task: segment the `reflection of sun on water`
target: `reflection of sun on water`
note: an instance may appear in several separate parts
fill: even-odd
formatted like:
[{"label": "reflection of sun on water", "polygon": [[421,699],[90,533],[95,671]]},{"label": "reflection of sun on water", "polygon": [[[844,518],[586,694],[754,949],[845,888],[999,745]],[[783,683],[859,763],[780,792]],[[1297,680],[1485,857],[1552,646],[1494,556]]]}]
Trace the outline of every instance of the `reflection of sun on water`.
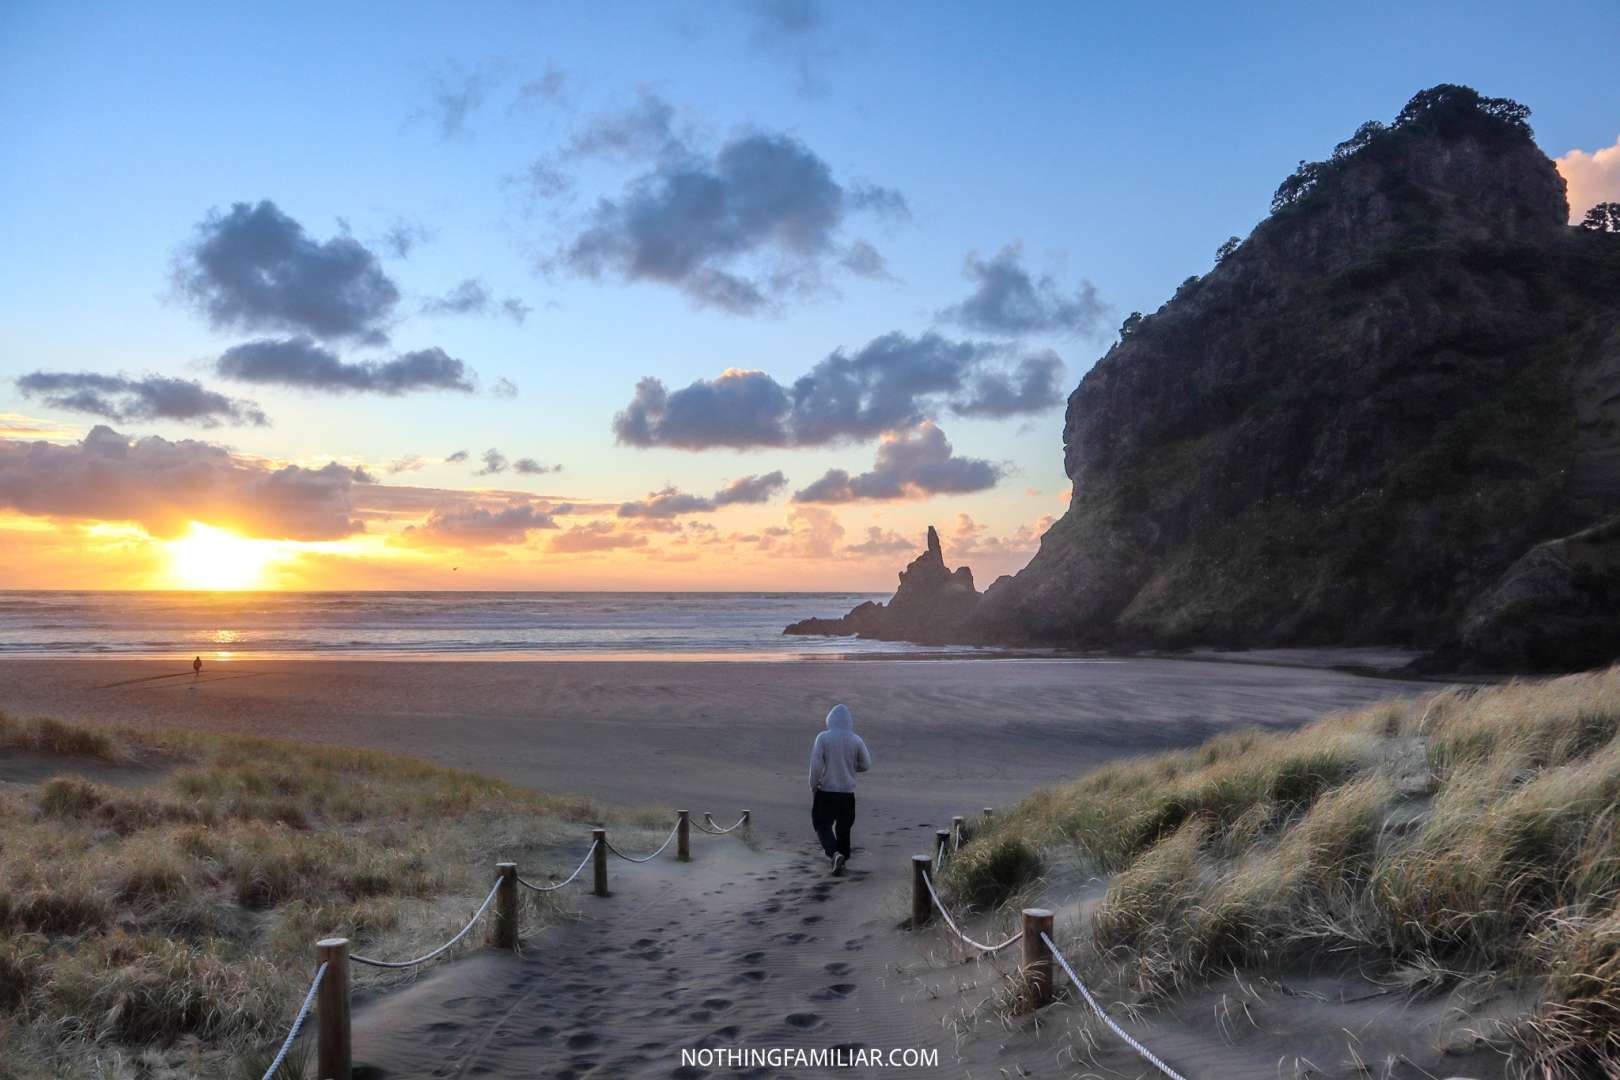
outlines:
[{"label": "reflection of sun on water", "polygon": [[262,585],[266,568],[278,555],[278,545],[272,541],[247,539],[220,529],[194,522],[187,536],[166,543],[170,564],[170,576],[179,587],[191,589],[218,590],[250,589]]}]

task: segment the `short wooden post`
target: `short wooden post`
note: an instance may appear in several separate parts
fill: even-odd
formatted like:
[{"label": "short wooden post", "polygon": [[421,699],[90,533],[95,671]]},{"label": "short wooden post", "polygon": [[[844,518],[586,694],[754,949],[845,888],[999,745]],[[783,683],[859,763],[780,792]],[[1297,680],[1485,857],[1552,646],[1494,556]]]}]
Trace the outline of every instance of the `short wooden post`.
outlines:
[{"label": "short wooden post", "polygon": [[965,820],[963,815],[955,815],[952,820],[952,827],[954,843],[958,845],[962,844]]},{"label": "short wooden post", "polygon": [[491,942],[496,948],[515,951],[518,945],[519,931],[518,877],[516,864],[511,862],[496,863],[498,882],[495,904],[495,916],[492,928]]},{"label": "short wooden post", "polygon": [[607,866],[608,853],[607,846],[607,834],[605,828],[592,829],[594,848],[594,894],[599,897],[609,896]]},{"label": "short wooden post", "polygon": [[327,969],[317,993],[318,1047],[318,1075],[326,1080],[352,1080],[349,939],[339,937],[323,939],[317,942],[317,971],[320,963],[326,963]]},{"label": "short wooden post", "polygon": [[1030,908],[1022,910],[1022,958],[1029,984],[1033,1006],[1038,1008],[1052,1001],[1054,968],[1053,955],[1041,935],[1052,935],[1055,914],[1049,909]]},{"label": "short wooden post", "polygon": [[931,920],[932,906],[925,877],[932,871],[932,857],[927,855],[913,855],[912,860],[912,928],[916,929],[925,925]]},{"label": "short wooden post", "polygon": [[994,815],[994,809],[991,807],[984,807],[982,812],[985,825],[988,826]]},{"label": "short wooden post", "polygon": [[688,810],[678,810],[677,837],[677,856],[679,862],[690,862],[690,819]]},{"label": "short wooden post", "polygon": [[941,829],[936,831],[936,851],[939,856],[941,870],[950,854],[950,830]]},{"label": "short wooden post", "polygon": [[751,810],[744,809],[741,813],[742,830],[746,832],[751,830]]}]

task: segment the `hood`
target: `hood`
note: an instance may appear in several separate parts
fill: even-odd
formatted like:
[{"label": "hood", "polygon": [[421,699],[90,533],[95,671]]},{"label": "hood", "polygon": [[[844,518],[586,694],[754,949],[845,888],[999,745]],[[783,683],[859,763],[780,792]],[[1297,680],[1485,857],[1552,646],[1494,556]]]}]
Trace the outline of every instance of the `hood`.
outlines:
[{"label": "hood", "polygon": [[849,709],[843,704],[838,704],[831,709],[826,718],[826,726],[828,730],[839,731],[853,731],[853,716]]}]

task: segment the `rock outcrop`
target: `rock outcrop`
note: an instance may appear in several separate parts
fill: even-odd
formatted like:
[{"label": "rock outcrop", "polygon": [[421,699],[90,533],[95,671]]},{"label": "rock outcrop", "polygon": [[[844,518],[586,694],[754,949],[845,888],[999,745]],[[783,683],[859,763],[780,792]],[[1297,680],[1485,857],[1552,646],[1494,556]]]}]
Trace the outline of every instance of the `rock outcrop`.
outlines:
[{"label": "rock outcrop", "polygon": [[926,539],[926,549],[900,573],[898,589],[888,604],[866,601],[840,619],[810,618],[786,627],[784,634],[854,636],[871,639],[916,641],[927,644],[941,644],[961,641],[970,634],[969,621],[976,611],[980,597],[969,568],[964,565],[953,571],[946,568],[937,531],[930,525]]},{"label": "rock outcrop", "polygon": [[[1484,668],[1575,668],[1616,658],[1620,645],[1601,611],[1614,593],[1585,553],[1613,543],[1584,531],[1620,513],[1620,235],[1570,228],[1563,178],[1532,140],[1523,107],[1452,86],[1417,95],[1390,126],[1367,124],[1324,162],[1304,166],[1280,188],[1273,213],[1205,276],[1189,278],[1158,312],[1126,321],[1120,341],[1086,374],[1068,402],[1063,442],[1072,501],[1024,570],[991,586],[968,614],[942,626],[910,622],[923,640],[1121,648],[1392,645],[1434,650],[1454,664]],[[899,623],[889,611],[862,614],[887,637]]]}]

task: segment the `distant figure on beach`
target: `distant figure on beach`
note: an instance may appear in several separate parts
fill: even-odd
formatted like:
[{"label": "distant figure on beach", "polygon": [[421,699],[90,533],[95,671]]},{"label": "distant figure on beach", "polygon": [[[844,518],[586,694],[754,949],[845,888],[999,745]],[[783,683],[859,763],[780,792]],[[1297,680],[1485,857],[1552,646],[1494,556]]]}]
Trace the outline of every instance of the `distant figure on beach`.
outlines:
[{"label": "distant figure on beach", "polygon": [[856,775],[871,768],[871,756],[865,743],[853,730],[853,717],[846,705],[838,704],[826,716],[826,730],[817,734],[812,748],[809,777],[813,794],[812,825],[836,875],[842,873],[851,853],[851,832],[856,810]]},{"label": "distant figure on beach", "polygon": [[200,655],[195,657],[192,666],[195,677],[199,676],[202,668],[202,661]]}]

